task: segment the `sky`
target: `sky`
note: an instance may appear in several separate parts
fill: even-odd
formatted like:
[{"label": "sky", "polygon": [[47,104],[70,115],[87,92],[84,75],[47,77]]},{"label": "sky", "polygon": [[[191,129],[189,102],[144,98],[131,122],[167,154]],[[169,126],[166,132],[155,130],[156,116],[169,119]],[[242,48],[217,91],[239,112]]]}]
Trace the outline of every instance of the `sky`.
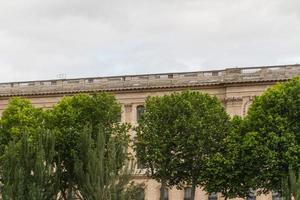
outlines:
[{"label": "sky", "polygon": [[208,70],[232,67],[291,64],[300,63],[300,0],[294,0],[129,0],[0,0],[0,82],[48,79],[56,79],[61,74],[66,74],[67,78],[116,75]]}]

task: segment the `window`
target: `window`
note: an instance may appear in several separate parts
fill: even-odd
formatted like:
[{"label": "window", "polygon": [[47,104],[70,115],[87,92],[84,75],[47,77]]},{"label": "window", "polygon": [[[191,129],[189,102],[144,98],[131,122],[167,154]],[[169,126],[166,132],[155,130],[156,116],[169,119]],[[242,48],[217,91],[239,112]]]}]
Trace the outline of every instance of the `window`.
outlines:
[{"label": "window", "polygon": [[122,112],[119,112],[117,116],[117,122],[122,122]]},{"label": "window", "polygon": [[136,109],[137,113],[136,114],[137,120],[138,122],[141,118],[141,117],[144,113],[145,109],[143,105],[139,105],[139,107],[138,105]]},{"label": "window", "polygon": [[250,189],[247,197],[246,200],[256,200],[256,198],[255,191],[251,189]]},{"label": "window", "polygon": [[273,191],[272,194],[272,200],[281,200],[281,197],[280,193]]},{"label": "window", "polygon": [[210,193],[208,196],[208,200],[217,200],[218,199],[217,194],[218,193],[212,192],[214,193]]},{"label": "window", "polygon": [[137,168],[140,169],[145,169],[145,166],[141,163],[139,159],[137,157]]},{"label": "window", "polygon": [[184,190],[184,200],[191,200],[192,194],[192,188],[190,187],[186,187]]},{"label": "window", "polygon": [[[168,188],[164,188],[163,195],[163,200],[168,200],[169,198],[168,192]],[[162,189],[162,188],[161,187],[161,189]]]},{"label": "window", "polygon": [[137,200],[144,200],[145,198],[145,193],[144,188],[140,187],[136,190],[139,190],[137,192],[138,196],[137,194]]}]

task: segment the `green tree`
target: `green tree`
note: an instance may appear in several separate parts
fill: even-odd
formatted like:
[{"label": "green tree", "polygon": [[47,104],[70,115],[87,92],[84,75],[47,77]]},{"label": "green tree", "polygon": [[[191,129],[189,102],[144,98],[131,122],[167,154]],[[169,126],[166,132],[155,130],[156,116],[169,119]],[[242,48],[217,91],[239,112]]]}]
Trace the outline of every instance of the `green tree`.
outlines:
[{"label": "green tree", "polygon": [[[90,133],[93,141],[97,141],[97,136],[100,131],[103,135],[106,143],[113,135],[118,136],[126,136],[129,128],[127,124],[122,124],[119,122],[121,113],[121,108],[114,96],[106,93],[101,93],[93,95],[82,94],[69,97],[65,97],[52,109],[47,111],[47,118],[46,123],[49,129],[56,130],[56,143],[55,148],[58,153],[60,160],[57,160],[61,169],[61,173],[60,191],[63,199],[69,199],[78,192],[78,187],[80,184],[75,172],[75,163],[79,156],[82,143],[81,133],[87,125],[90,127]],[[119,169],[123,167],[123,160],[120,159],[115,162],[117,168]],[[121,148],[115,151],[124,151]],[[105,159],[109,156],[106,152]],[[123,140],[123,142],[127,142],[127,140]],[[91,146],[95,149],[95,145]],[[118,156],[121,152],[117,152]]]},{"label": "green tree", "polygon": [[289,176],[288,178],[289,182],[288,187],[289,185],[289,189],[286,191],[290,191],[289,193],[293,195],[294,200],[300,200],[300,172],[298,172],[298,174],[292,169],[290,168],[289,172]]},{"label": "green tree", "polygon": [[242,198],[247,196],[250,188],[257,190],[258,193],[267,193],[270,191],[277,191],[282,194],[286,193],[288,181],[290,165],[297,175],[299,170],[300,160],[300,101],[300,78],[296,78],[286,83],[278,84],[268,90],[259,97],[257,97],[250,108],[247,116],[243,119],[236,117],[232,120],[230,132],[224,141],[223,145],[223,150],[214,155],[206,168],[211,173],[204,173],[208,175],[207,180],[209,180],[205,186],[206,191],[214,191],[221,192],[227,198],[241,197]]},{"label": "green tree", "polygon": [[122,197],[123,200],[144,200],[145,198],[145,194],[144,190],[145,186],[144,184],[140,184],[134,183],[133,181],[128,184]]},{"label": "green tree", "polygon": [[221,192],[226,199],[239,197],[240,198],[248,197],[250,188],[255,189],[259,188],[260,184],[257,180],[258,175],[260,174],[261,166],[261,160],[266,159],[263,157],[259,157],[267,150],[266,146],[261,145],[263,142],[256,132],[246,132],[245,123],[241,117],[236,116],[232,118],[229,134],[224,140],[220,151],[218,152],[208,161],[205,169],[206,173],[204,173],[206,182],[204,185],[204,189],[209,192]]},{"label": "green tree", "polygon": [[195,191],[196,186],[203,186],[206,182],[204,173],[206,164],[215,153],[219,151],[223,141],[227,134],[229,126],[229,117],[225,110],[217,98],[203,93],[186,91],[181,93],[174,93],[160,97],[149,97],[146,101],[146,110],[140,121],[136,130],[137,134],[136,143],[136,150],[139,161],[147,168],[148,175],[162,183],[161,198],[162,199],[164,186],[176,186],[180,187],[189,183],[192,187],[192,199],[194,199]]},{"label": "green tree", "polygon": [[[131,160],[127,152],[129,136],[125,135],[113,135],[106,141],[104,133],[100,131],[96,136],[96,140],[93,140],[91,136],[91,128],[85,128],[80,135],[80,139],[79,154],[75,162],[75,174],[78,180],[78,189],[81,199],[100,200],[126,200],[126,195],[129,195],[128,186],[132,177],[133,167]],[[136,199],[137,196],[131,195],[131,199]],[[120,162],[123,167],[120,167]]]},{"label": "green tree", "polygon": [[54,136],[47,131],[40,133],[37,139],[38,143],[32,144],[30,141],[30,135],[26,133],[23,133],[19,141],[15,142],[11,141],[5,153],[1,158],[1,168],[0,172],[1,182],[1,191],[2,199],[7,200],[13,199],[16,200],[56,200],[58,192],[57,185],[58,178],[55,172],[55,166],[53,159],[55,155],[54,146]]},{"label": "green tree", "polygon": [[22,133],[28,133],[30,138],[28,139],[33,140],[37,134],[37,130],[43,126],[43,121],[42,110],[33,106],[29,100],[17,97],[10,100],[8,105],[2,114],[0,122],[0,155],[3,154],[6,147],[11,140],[17,141],[22,138]]},{"label": "green tree", "polygon": [[259,172],[255,178],[255,180],[259,183],[258,187],[264,189],[264,191],[282,191],[282,180],[288,177],[290,165],[298,173],[300,166],[300,85],[300,78],[296,78],[285,83],[281,83],[270,88],[262,95],[256,98],[249,110],[247,117],[244,119],[247,127],[246,131],[256,135],[256,139],[255,142],[259,141],[255,146],[260,149],[264,149],[252,157],[259,162]]}]

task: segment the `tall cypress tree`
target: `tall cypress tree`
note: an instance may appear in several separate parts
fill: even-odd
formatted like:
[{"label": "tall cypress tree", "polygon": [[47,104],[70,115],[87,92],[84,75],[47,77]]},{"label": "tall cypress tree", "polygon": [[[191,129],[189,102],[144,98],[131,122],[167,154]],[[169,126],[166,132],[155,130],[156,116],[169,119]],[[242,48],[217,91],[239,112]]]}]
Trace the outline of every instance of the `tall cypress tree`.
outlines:
[{"label": "tall cypress tree", "polygon": [[54,138],[50,133],[45,131],[46,132],[41,133],[37,141],[31,141],[29,134],[22,134],[22,138],[17,142],[11,141],[5,153],[1,158],[1,192],[3,200],[12,200],[10,199],[19,200],[49,200],[56,199],[57,191],[57,179],[55,171],[55,166],[53,162],[54,153]]},{"label": "tall cypress tree", "polygon": [[[79,155],[78,156],[75,163],[75,172],[78,182],[78,189],[81,195],[82,199],[97,200],[121,200],[125,199],[128,192],[127,187],[131,178],[132,170],[131,164],[127,152],[129,136],[116,134],[109,137],[105,137],[105,133],[102,131],[98,132],[95,140],[92,139],[91,134],[91,128],[85,128],[80,135]],[[137,195],[130,197],[138,200]]]}]

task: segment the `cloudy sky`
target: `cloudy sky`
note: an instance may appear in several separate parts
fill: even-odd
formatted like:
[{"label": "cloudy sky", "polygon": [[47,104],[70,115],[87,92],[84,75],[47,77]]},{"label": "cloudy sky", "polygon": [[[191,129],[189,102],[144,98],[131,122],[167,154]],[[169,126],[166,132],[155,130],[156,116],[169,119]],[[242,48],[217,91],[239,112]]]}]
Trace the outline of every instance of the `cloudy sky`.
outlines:
[{"label": "cloudy sky", "polygon": [[0,5],[0,82],[13,81],[57,78],[58,74],[66,73],[68,78],[77,77],[166,72],[217,69],[227,67],[287,64],[300,63],[300,0],[294,0],[128,0],[1,0]]}]

